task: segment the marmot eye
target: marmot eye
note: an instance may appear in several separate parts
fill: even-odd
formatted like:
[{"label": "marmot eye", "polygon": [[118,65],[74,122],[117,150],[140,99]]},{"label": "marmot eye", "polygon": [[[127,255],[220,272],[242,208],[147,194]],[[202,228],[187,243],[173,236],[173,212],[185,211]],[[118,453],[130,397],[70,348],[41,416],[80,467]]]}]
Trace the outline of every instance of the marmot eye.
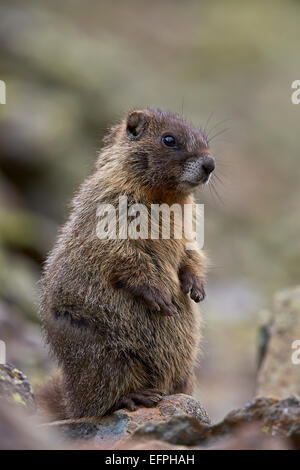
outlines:
[{"label": "marmot eye", "polygon": [[162,136],[162,140],[163,144],[169,147],[174,147],[176,145],[176,141],[174,137],[170,135],[167,135],[163,137]]}]

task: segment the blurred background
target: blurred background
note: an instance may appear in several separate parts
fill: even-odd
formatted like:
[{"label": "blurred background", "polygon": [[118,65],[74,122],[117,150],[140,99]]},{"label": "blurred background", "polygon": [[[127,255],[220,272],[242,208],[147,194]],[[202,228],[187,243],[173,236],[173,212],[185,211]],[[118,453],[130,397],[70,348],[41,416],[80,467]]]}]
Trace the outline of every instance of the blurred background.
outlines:
[{"label": "blurred background", "polygon": [[291,82],[300,78],[299,29],[300,2],[295,0],[256,0],[249,2],[208,0],[122,1],[26,1],[2,0],[0,7],[0,79],[7,83],[6,105],[0,104],[0,336],[7,344],[7,361],[22,369],[34,384],[43,381],[55,366],[50,360],[41,339],[37,307],[38,291],[37,284],[43,262],[54,241],[58,227],[65,219],[72,194],[84,177],[90,173],[106,129],[133,106],[157,106],[181,113],[197,126],[206,127],[212,139],[211,147],[217,161],[217,170],[211,186],[198,190],[197,201],[205,203],[205,247],[212,261],[208,282],[208,298],[201,307],[205,322],[203,353],[198,372],[197,397],[203,402],[214,421],[253,396],[257,363],[257,333],[261,315],[269,306],[274,291],[300,283],[300,238],[299,234],[300,168],[299,141],[300,107],[291,103]]}]

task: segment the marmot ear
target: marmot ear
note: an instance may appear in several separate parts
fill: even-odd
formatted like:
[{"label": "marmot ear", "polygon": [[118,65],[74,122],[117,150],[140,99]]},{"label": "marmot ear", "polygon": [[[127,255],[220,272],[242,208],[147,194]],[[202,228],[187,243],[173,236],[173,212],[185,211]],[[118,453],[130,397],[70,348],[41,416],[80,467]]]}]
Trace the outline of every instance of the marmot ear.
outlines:
[{"label": "marmot ear", "polygon": [[144,112],[140,111],[134,111],[129,114],[127,118],[126,129],[127,135],[132,139],[136,139],[140,138],[144,131],[148,118],[148,117]]}]

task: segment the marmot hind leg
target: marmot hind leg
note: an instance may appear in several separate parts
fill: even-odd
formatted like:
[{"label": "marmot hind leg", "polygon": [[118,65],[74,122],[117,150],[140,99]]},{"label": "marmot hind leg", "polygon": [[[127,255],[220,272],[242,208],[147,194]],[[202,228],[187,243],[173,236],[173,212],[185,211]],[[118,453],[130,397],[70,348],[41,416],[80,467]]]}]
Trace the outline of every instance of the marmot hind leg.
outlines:
[{"label": "marmot hind leg", "polygon": [[158,390],[152,389],[140,390],[142,391],[133,392],[121,398],[117,404],[114,408],[114,411],[120,409],[125,408],[131,411],[135,411],[137,409],[137,405],[144,407],[153,407],[157,405],[162,399],[165,394]]}]

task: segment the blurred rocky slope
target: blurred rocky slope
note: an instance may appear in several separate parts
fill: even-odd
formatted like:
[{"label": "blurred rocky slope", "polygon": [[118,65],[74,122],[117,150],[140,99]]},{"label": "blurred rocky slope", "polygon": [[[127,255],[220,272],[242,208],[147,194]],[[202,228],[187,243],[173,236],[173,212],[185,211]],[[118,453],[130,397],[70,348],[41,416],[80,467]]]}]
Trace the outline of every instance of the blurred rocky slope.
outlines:
[{"label": "blurred rocky slope", "polygon": [[[82,178],[90,172],[104,132],[128,107],[150,105],[182,112],[196,124],[207,127],[212,135],[229,127],[229,131],[213,139],[212,148],[217,158],[217,172],[214,184],[221,198],[221,203],[211,187],[199,192],[199,201],[206,203],[206,246],[212,262],[207,302],[202,308],[207,319],[205,352],[199,374],[199,395],[214,415],[220,417],[235,404],[242,404],[249,398],[254,387],[255,368],[256,312],[272,290],[298,282],[300,275],[300,220],[297,216],[300,194],[299,130],[299,108],[290,104],[290,83],[298,77],[300,62],[298,50],[300,35],[298,23],[300,3],[290,0],[239,2],[215,2],[190,0],[185,2],[92,1],[87,5],[77,0],[71,2],[2,0],[0,7],[0,79],[7,83],[7,105],[0,105],[0,338],[7,342],[9,359],[32,376],[43,375],[51,367],[42,348],[37,322],[37,284],[42,263],[53,242],[59,224],[64,220],[70,198]],[[227,405],[217,399],[221,388]]]}]

